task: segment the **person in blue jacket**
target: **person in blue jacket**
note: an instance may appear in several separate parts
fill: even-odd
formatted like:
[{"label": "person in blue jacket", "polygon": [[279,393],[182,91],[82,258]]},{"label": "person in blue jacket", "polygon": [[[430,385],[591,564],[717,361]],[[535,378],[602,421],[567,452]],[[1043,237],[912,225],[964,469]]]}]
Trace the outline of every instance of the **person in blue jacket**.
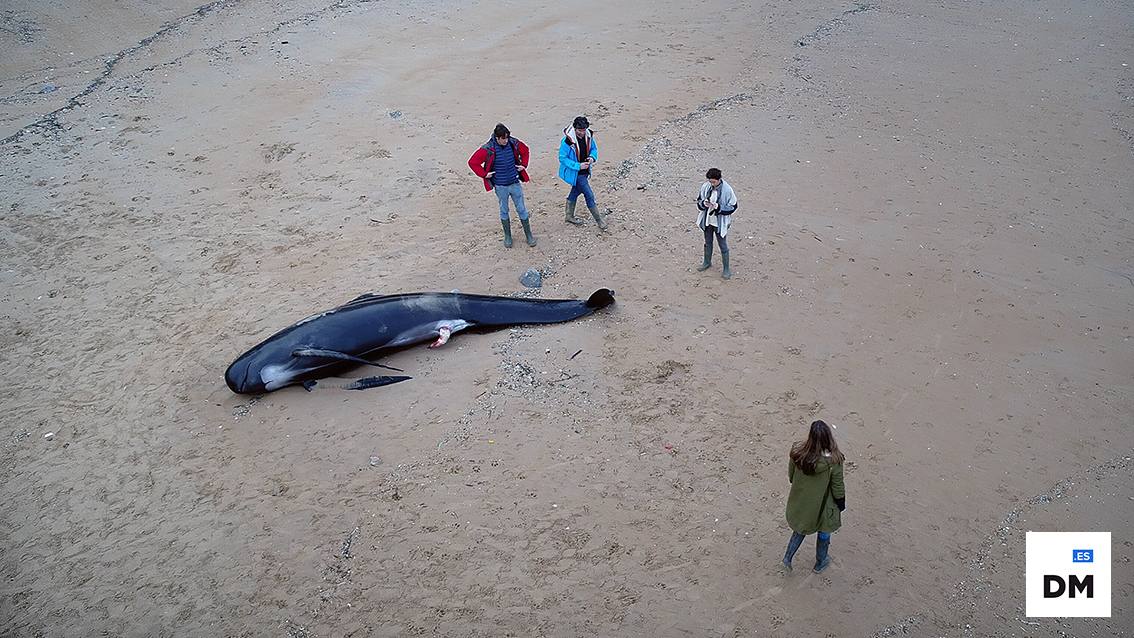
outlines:
[{"label": "person in blue jacket", "polygon": [[607,223],[597,207],[593,191],[589,183],[592,168],[598,157],[597,147],[586,116],[580,116],[575,118],[571,126],[565,129],[559,148],[559,177],[572,187],[567,197],[565,212],[565,222],[581,226],[583,221],[575,216],[575,207],[580,194],[584,196],[586,204],[601,231],[607,229]]}]

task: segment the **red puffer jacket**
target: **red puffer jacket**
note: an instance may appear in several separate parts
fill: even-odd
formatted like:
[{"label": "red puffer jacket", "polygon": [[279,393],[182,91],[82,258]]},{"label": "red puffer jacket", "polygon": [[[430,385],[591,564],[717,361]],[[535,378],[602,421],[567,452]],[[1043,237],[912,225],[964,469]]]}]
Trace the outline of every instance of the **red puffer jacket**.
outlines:
[{"label": "red puffer jacket", "polygon": [[[487,173],[492,172],[495,159],[495,140],[491,139],[475,151],[468,161],[468,165],[475,174],[483,180],[486,191],[491,191],[493,186],[490,180],[486,177]],[[518,172],[521,182],[531,181],[526,169],[529,161],[529,149],[527,145],[517,138],[511,137],[509,142],[513,147],[513,151],[517,159],[518,166],[526,167]]]}]

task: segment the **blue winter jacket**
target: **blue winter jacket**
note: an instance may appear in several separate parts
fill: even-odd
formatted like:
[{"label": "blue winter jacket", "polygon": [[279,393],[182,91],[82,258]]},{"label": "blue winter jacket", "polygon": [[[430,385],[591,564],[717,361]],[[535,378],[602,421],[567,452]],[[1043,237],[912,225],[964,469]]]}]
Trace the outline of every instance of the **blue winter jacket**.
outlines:
[{"label": "blue winter jacket", "polygon": [[[566,132],[561,138],[559,149],[559,177],[569,185],[574,186],[577,178],[580,167],[573,145],[568,144]],[[588,156],[596,160],[598,159],[597,145],[592,134],[590,141],[590,150]]]}]

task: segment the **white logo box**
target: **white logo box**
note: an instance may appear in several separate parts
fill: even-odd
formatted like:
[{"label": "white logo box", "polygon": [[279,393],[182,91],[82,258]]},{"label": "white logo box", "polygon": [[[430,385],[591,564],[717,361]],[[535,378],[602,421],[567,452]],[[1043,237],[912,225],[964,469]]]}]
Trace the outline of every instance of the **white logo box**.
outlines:
[{"label": "white logo box", "polygon": [[[1111,617],[1111,532],[1030,532],[1026,534],[1025,576],[1026,586],[1026,617]],[[1087,597],[1086,592],[1073,586],[1072,576],[1082,585],[1091,576],[1093,596]],[[1054,597],[1045,597],[1045,576],[1049,577],[1052,592],[1059,591],[1059,580],[1063,585],[1061,595]],[[1082,550],[1090,550],[1093,554],[1091,562],[1075,562],[1086,558]]]}]

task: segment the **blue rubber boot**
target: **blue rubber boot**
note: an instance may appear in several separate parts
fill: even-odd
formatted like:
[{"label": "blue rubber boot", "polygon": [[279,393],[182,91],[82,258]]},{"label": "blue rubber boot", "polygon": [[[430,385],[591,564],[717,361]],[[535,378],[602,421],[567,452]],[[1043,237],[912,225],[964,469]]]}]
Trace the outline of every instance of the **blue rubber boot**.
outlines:
[{"label": "blue rubber boot", "polygon": [[790,538],[782,563],[786,571],[792,571],[792,559],[804,540],[805,536],[794,532]]},{"label": "blue rubber boot", "polygon": [[816,563],[813,571],[816,573],[820,573],[828,567],[831,561],[831,559],[828,553],[830,542],[830,538],[817,540],[816,555]]}]

